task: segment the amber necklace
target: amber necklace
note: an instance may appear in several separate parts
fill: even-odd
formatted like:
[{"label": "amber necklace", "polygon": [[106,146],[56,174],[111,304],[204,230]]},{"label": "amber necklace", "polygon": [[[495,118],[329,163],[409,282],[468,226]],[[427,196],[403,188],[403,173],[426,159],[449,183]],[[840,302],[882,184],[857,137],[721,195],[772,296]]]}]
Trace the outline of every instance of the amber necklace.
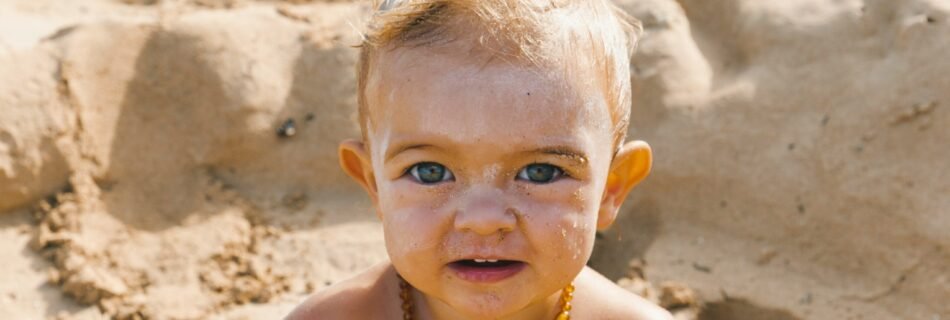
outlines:
[{"label": "amber necklace", "polygon": [[[399,280],[400,292],[400,298],[402,302],[403,320],[413,320],[413,300],[410,292],[411,286],[401,276],[397,275]],[[568,286],[563,289],[560,298],[561,310],[555,318],[555,320],[569,320],[572,307],[571,302],[573,298],[574,286],[571,282]]]}]

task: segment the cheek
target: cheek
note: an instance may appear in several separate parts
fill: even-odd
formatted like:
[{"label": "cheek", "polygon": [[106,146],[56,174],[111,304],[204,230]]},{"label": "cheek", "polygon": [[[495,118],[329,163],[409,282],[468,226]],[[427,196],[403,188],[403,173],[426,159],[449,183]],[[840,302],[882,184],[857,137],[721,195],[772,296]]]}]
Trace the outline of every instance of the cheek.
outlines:
[{"label": "cheek", "polygon": [[595,231],[596,219],[592,219],[590,214],[582,215],[565,216],[551,224],[552,228],[547,228],[543,231],[546,236],[545,243],[553,244],[546,247],[551,251],[546,254],[560,263],[564,263],[568,265],[575,264],[585,264],[592,250]]},{"label": "cheek", "polygon": [[524,214],[525,226],[528,234],[538,251],[547,258],[564,262],[575,261],[583,264],[589,256],[593,245],[593,240],[595,235],[598,204],[594,195],[595,191],[592,185],[577,181],[567,183],[539,186],[522,191],[523,200],[520,210]]},{"label": "cheek", "polygon": [[380,199],[379,208],[382,213],[384,233],[388,252],[394,263],[405,265],[413,267],[428,265],[423,263],[419,263],[440,255],[434,254],[441,250],[443,239],[450,225],[446,216],[438,211],[438,203],[443,201],[437,188],[422,188],[406,185],[394,180],[386,193],[380,193]]}]

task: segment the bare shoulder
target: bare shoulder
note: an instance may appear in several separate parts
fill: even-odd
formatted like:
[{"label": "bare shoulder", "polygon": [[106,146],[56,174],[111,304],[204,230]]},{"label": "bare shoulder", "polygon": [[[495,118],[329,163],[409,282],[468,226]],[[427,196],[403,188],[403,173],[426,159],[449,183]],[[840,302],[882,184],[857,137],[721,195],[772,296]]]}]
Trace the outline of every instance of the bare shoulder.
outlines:
[{"label": "bare shoulder", "polygon": [[585,267],[575,280],[575,307],[578,313],[583,315],[578,318],[605,319],[671,320],[672,316],[669,312],[655,304],[637,295],[622,288],[589,267]]},{"label": "bare shoulder", "polygon": [[[399,286],[387,276],[396,276],[389,263],[385,263],[373,267],[352,278],[342,281],[313,294],[286,316],[284,320],[297,320],[324,319],[328,320],[341,319],[378,319],[390,309],[395,302],[388,302],[392,299],[382,299],[386,296],[395,296],[393,286]],[[383,306],[379,303],[384,300]]]}]

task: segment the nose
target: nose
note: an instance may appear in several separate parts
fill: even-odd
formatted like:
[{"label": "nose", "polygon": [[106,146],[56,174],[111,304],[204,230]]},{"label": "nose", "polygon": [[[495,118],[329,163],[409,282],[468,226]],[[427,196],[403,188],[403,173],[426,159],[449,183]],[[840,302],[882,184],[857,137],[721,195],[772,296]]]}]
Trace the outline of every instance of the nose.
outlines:
[{"label": "nose", "polygon": [[514,230],[517,224],[517,219],[513,211],[505,203],[502,191],[494,188],[473,188],[461,199],[460,204],[456,209],[454,224],[455,230],[471,232],[480,235],[491,235],[497,232],[507,233]]}]

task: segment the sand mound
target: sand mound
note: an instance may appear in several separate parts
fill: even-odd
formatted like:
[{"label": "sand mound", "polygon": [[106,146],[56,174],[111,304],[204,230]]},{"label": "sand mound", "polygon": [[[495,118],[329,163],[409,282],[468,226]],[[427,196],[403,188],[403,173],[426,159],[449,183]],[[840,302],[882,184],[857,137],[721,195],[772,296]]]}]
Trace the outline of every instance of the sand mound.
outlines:
[{"label": "sand mound", "polygon": [[[248,5],[229,11],[184,6],[158,15],[154,21],[112,19],[63,27],[29,50],[6,57],[15,72],[41,80],[31,92],[9,85],[12,117],[3,117],[3,134],[12,138],[10,157],[3,158],[13,174],[4,175],[3,206],[10,209],[38,204],[33,248],[52,263],[48,279],[76,302],[93,305],[95,312],[119,318],[204,318],[240,304],[274,302],[292,306],[298,298],[386,257],[380,234],[366,203],[337,169],[335,147],[339,140],[359,134],[354,118],[354,49],[345,44],[355,42],[347,24],[362,11],[358,6],[281,7]],[[340,18],[307,22],[317,12]],[[4,80],[23,84],[24,80],[14,77]]]},{"label": "sand mound", "polygon": [[[655,171],[646,184],[633,197],[626,215],[605,239],[595,264],[610,274],[631,257],[642,257],[652,264],[647,273],[652,278],[679,280],[697,288],[705,299],[724,305],[711,315],[751,307],[785,311],[797,318],[841,319],[855,317],[863,318],[928,319],[950,316],[950,275],[945,266],[950,265],[950,192],[950,153],[946,141],[950,136],[950,62],[943,58],[950,46],[945,36],[950,27],[950,8],[943,1],[809,1],[787,2],[727,1],[627,1],[624,6],[645,21],[646,35],[635,63],[637,97],[633,113],[631,136],[651,142],[657,153]],[[734,318],[791,319],[777,316],[738,316]]]},{"label": "sand mound", "polygon": [[[363,196],[337,169],[334,146],[343,138],[357,136],[353,75],[355,31],[369,10],[365,5],[316,1],[47,1],[0,3],[0,228],[1,252],[14,260],[0,270],[19,277],[0,280],[0,310],[19,318],[69,317],[78,318],[272,318],[289,310],[303,296],[385,258],[380,229]],[[949,318],[950,209],[950,152],[945,142],[950,136],[950,61],[942,59],[949,48],[950,7],[940,1],[806,1],[802,2],[626,0],[617,2],[645,23],[646,32],[634,63],[636,100],[630,137],[650,141],[658,155],[654,175],[631,197],[624,216],[600,241],[591,264],[626,287],[698,319]]]}]

